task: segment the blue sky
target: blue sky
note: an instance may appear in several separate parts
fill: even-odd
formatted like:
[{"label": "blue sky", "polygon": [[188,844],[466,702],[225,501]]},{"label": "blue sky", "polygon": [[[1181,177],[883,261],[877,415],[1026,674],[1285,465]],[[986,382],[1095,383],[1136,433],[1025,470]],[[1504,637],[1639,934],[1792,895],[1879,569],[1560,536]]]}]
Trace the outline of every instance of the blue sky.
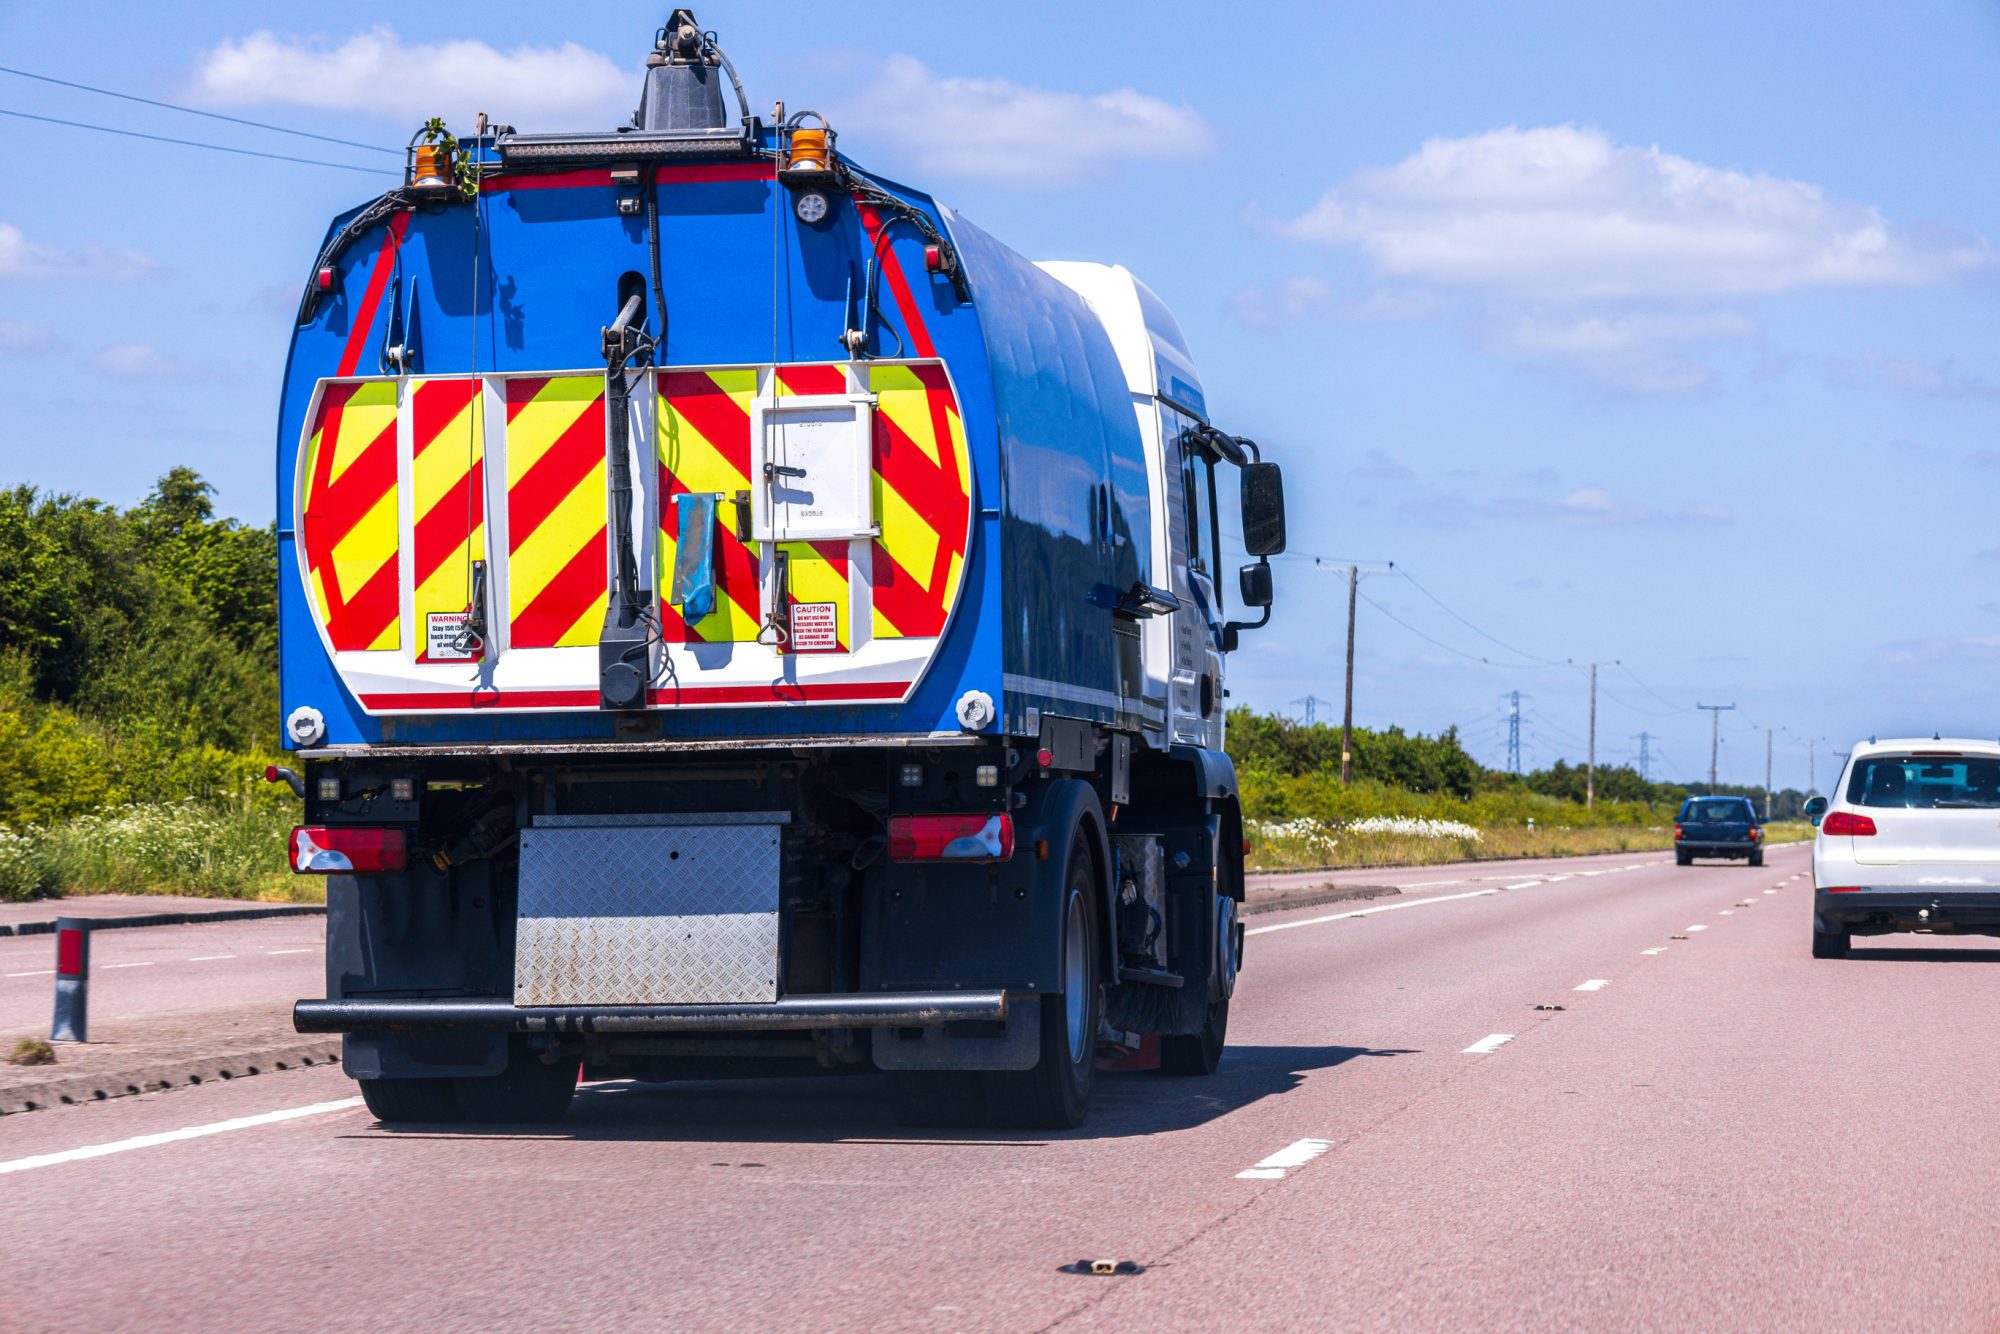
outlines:
[{"label": "blue sky", "polygon": [[[1777,728],[1777,781],[1803,785],[1809,736],[1826,752],[1870,733],[2000,730],[2000,532],[1989,499],[2000,486],[1999,183],[1991,135],[2000,113],[2000,6],[1973,0],[1906,4],[1679,3],[872,6],[865,20],[808,4],[702,5],[760,108],[777,98],[826,111],[860,161],[934,191],[1028,256],[1124,262],[1163,295],[1185,325],[1220,425],[1259,438],[1286,465],[1295,550],[1407,569],[1363,581],[1356,720],[1429,731],[1456,723],[1481,760],[1501,760],[1504,691],[1524,692],[1529,763],[1581,758],[1588,700],[1576,661],[1609,660],[1599,700],[1599,758],[1629,761],[1649,731],[1656,765],[1679,777],[1705,771],[1709,729],[1695,702],[1740,704],[1723,728],[1725,780],[1762,781],[1764,725]],[[291,303],[327,216],[379,190],[383,177],[149,144],[0,116],[0,479],[130,502],[176,462],[212,478],[225,511],[261,522],[272,513],[271,431]],[[426,113],[464,124],[480,109],[525,128],[605,127],[635,100],[639,63],[667,6],[490,4],[473,11],[405,6],[314,11],[223,3],[129,9],[90,43],[60,7],[0,4],[0,64],[369,143],[398,144]],[[1280,562],[1278,618],[1233,664],[1235,698],[1268,709],[1339,697],[1344,583],[1300,555]],[[0,108],[363,165],[377,155],[250,131],[0,75]]]}]

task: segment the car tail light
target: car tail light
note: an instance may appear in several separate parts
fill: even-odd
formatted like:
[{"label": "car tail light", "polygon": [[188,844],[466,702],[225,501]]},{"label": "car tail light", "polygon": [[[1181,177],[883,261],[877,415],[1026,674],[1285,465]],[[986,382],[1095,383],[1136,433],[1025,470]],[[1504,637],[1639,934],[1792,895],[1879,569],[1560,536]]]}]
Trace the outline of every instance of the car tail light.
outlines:
[{"label": "car tail light", "polygon": [[1827,893],[1843,893],[1860,892],[1863,887],[1855,886],[1857,887],[1825,887],[1820,891]]},{"label": "car tail light", "polygon": [[1763,832],[1760,827],[1752,825],[1749,831],[1749,836],[1752,841],[1760,840]]},{"label": "car tail light", "polygon": [[407,846],[405,832],[399,828],[306,826],[293,829],[289,842],[290,863],[294,871],[303,874],[337,874],[400,871],[406,867]]},{"label": "car tail light", "polygon": [[1878,832],[1873,818],[1844,811],[1834,811],[1825,817],[1821,826],[1821,833],[1829,835],[1874,836]]},{"label": "car tail light", "polygon": [[967,813],[893,816],[888,824],[889,858],[895,861],[1004,861],[1010,859],[1014,844],[1014,826],[1009,814]]},{"label": "car tail light", "polygon": [[1681,823],[1676,822],[1674,829],[1674,837],[1677,841],[1684,839],[1684,829]]}]

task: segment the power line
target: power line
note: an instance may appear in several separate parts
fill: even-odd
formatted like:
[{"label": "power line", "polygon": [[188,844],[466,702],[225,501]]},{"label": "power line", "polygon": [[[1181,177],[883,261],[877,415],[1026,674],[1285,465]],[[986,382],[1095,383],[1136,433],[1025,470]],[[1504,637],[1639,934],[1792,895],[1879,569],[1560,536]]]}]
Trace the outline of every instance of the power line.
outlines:
[{"label": "power line", "polygon": [[149,134],[121,128],[88,123],[0,108],[0,115],[150,141],[205,149],[237,155],[381,175],[394,174],[390,169],[367,167],[232,147],[200,141]]},{"label": "power line", "polygon": [[37,81],[182,113],[249,127],[368,151],[397,154],[399,150],[379,145],[346,140],[248,119],[198,109],[71,81],[0,65],[0,72]]},{"label": "power line", "polygon": [[1538,657],[1503,641],[1482,629],[1446,604],[1413,576],[1404,567],[1396,567],[1395,572],[1399,574],[1448,614],[1479,635],[1506,650],[1532,662],[1547,666],[1567,665],[1554,660]]},{"label": "power line", "polygon": [[1465,652],[1431,636],[1411,625],[1365,594],[1357,594],[1360,598],[1386,617],[1427,642],[1467,660],[1490,666],[1494,666],[1488,659]]},{"label": "power line", "polygon": [[1662,695],[1641,679],[1627,666],[1620,662],[1619,667],[1643,689],[1661,703],[1678,712],[1684,712],[1686,706],[1676,704]]}]

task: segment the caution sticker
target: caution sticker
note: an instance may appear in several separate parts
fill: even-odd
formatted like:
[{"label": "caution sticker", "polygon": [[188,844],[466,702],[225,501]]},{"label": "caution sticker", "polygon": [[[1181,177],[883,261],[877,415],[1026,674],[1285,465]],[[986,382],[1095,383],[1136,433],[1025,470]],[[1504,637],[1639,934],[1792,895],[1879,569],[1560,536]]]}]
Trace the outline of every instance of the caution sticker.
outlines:
[{"label": "caution sticker", "polygon": [[468,612],[433,612],[427,614],[425,659],[431,661],[460,661],[475,660],[481,656],[482,644],[467,631]]},{"label": "caution sticker", "polygon": [[830,602],[816,603],[794,603],[790,609],[790,634],[789,647],[794,651],[818,651],[838,649],[837,604]]}]

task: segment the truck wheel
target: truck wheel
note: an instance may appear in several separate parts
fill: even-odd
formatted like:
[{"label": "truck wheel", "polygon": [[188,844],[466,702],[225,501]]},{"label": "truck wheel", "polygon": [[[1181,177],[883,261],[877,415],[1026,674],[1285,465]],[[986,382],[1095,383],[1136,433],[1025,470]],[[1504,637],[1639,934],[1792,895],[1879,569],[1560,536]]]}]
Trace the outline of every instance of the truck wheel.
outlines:
[{"label": "truck wheel", "polygon": [[1815,927],[1812,937],[1812,956],[1817,959],[1832,959],[1847,958],[1851,942],[1850,933],[1823,932]]},{"label": "truck wheel", "polygon": [[580,1076],[581,1061],[563,1058],[550,1065],[518,1039],[510,1045],[507,1069],[497,1075],[453,1079],[458,1109],[465,1120],[483,1123],[553,1123],[565,1117]]},{"label": "truck wheel", "polygon": [[1103,992],[1095,913],[1092,904],[1098,893],[1094,863],[1080,837],[1072,848],[1066,880],[1061,953],[1064,992],[1041,997],[1040,1057],[1036,1066],[1026,1071],[990,1073],[986,1081],[988,1111],[996,1124],[1031,1129],[1072,1129],[1083,1121],[1094,1085],[1096,1044],[1103,1014]]},{"label": "truck wheel", "polygon": [[1692,854],[1682,849],[1676,849],[1675,853],[1676,863],[1679,866],[1686,867],[1692,864]]},{"label": "truck wheel", "polygon": [[433,1124],[460,1120],[461,1114],[454,1093],[454,1079],[421,1077],[397,1079],[358,1079],[361,1095],[370,1113],[385,1124]]},{"label": "truck wheel", "polygon": [[1202,1029],[1197,1034],[1166,1036],[1161,1039],[1160,1075],[1204,1076],[1213,1074],[1218,1066],[1225,1046],[1230,1003],[1227,997],[1209,1005]]},{"label": "truck wheel", "polygon": [[980,1125],[985,1119],[984,1085],[978,1072],[950,1071],[894,1071],[886,1075],[888,1094],[892,1112],[898,1125],[905,1128],[966,1128]]},{"label": "truck wheel", "polygon": [[1763,867],[1764,863],[1764,857],[1763,853],[1760,849],[1749,854],[1748,861],[1749,866],[1753,868]]}]

